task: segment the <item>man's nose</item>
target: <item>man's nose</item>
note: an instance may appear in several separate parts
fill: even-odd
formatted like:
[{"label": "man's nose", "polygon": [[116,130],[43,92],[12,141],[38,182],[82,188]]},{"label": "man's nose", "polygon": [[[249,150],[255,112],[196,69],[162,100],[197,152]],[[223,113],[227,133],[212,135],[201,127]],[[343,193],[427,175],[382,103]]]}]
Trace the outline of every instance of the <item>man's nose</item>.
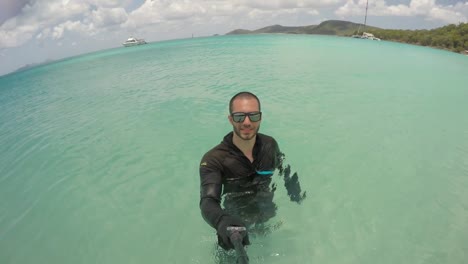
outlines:
[{"label": "man's nose", "polygon": [[251,124],[250,118],[247,114],[243,122],[243,124],[248,124],[246,125]]}]

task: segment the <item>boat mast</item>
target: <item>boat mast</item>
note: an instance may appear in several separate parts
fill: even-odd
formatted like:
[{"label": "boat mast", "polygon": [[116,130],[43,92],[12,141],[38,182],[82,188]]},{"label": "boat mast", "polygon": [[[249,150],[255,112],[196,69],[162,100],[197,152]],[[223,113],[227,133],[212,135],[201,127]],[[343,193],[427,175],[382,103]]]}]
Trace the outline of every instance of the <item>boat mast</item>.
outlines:
[{"label": "boat mast", "polygon": [[[368,0],[367,0],[366,5],[366,10],[365,14],[364,27],[363,31],[365,30],[367,17],[368,5]],[[361,26],[363,24],[359,24],[357,35],[359,35]]]},{"label": "boat mast", "polygon": [[366,11],[365,16],[364,27],[363,32],[365,30],[367,17],[368,7],[368,0],[366,2]]}]

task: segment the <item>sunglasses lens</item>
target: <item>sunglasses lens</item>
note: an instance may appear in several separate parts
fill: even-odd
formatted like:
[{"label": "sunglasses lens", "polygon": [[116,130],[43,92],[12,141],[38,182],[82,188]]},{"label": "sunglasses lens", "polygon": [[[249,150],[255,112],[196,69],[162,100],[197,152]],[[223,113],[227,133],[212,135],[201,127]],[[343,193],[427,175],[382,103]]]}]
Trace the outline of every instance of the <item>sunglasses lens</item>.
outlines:
[{"label": "sunglasses lens", "polygon": [[233,114],[232,117],[234,122],[239,123],[244,121],[246,116],[245,114]]},{"label": "sunglasses lens", "polygon": [[261,112],[244,113],[238,112],[240,113],[235,113],[231,114],[233,122],[240,123],[245,121],[246,115],[248,115],[251,122],[257,122],[261,120]]},{"label": "sunglasses lens", "polygon": [[255,122],[256,122],[260,121],[261,117],[261,113],[256,113],[254,114],[250,114],[249,117],[250,121]]}]

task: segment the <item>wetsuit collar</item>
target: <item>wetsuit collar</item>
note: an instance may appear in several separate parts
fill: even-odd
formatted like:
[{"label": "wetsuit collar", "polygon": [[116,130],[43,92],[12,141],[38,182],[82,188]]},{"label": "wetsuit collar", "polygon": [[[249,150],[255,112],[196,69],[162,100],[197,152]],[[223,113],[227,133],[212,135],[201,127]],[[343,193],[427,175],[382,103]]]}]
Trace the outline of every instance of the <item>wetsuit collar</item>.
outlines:
[{"label": "wetsuit collar", "polygon": [[[236,151],[234,152],[237,152],[243,155],[244,155],[240,149],[233,143],[233,132],[229,132],[223,139],[223,143],[227,145],[231,149]],[[261,144],[261,138],[259,135],[259,133],[257,133],[255,142],[252,153],[255,162],[256,158],[257,159]]]}]

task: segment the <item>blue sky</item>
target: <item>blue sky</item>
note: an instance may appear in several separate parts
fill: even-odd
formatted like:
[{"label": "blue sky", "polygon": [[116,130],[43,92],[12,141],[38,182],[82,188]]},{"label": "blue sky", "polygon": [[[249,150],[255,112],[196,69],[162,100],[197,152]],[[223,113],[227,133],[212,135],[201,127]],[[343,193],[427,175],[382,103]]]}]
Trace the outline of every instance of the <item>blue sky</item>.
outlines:
[{"label": "blue sky", "polygon": [[[214,34],[223,34],[238,28],[255,29],[274,24],[289,26],[314,25],[326,20],[336,19],[363,23],[366,0],[177,0],[0,0],[0,75],[6,74],[24,65],[69,57],[102,49],[118,47],[130,36],[143,38],[150,42],[195,36],[210,36]],[[430,29],[454,23],[468,22],[468,0],[369,0],[368,25],[391,29]]]}]

